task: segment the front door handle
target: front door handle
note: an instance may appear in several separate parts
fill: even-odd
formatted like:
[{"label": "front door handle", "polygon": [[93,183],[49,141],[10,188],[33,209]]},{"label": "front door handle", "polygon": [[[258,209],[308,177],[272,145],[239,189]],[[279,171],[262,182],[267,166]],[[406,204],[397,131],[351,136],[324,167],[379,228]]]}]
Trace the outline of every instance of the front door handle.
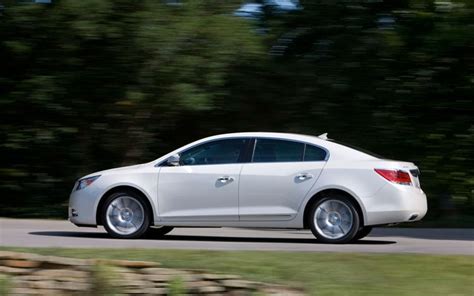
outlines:
[{"label": "front door handle", "polygon": [[296,177],[298,180],[302,181],[310,179],[314,176],[313,175],[308,173],[299,173],[301,174],[297,174]]},{"label": "front door handle", "polygon": [[219,177],[217,180],[222,183],[226,183],[231,182],[235,179],[229,176],[222,176],[224,177]]}]

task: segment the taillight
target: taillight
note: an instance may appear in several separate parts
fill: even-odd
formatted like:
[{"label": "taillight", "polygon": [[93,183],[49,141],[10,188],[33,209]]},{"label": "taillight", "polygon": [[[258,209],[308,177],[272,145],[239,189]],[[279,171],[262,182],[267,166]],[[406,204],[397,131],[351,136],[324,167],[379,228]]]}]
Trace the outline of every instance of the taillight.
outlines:
[{"label": "taillight", "polygon": [[395,170],[379,169],[375,169],[376,172],[383,177],[389,181],[392,182],[399,184],[406,185],[411,185],[411,179],[409,173],[406,172],[401,170]]}]

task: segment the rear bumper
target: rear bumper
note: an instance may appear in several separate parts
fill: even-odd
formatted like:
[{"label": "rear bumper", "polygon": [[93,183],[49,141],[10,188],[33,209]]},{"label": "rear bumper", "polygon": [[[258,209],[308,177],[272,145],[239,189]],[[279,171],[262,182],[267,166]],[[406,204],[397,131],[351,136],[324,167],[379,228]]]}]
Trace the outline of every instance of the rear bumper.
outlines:
[{"label": "rear bumper", "polygon": [[386,184],[386,185],[373,196],[364,199],[364,202],[366,213],[365,225],[375,225],[419,221],[427,214],[427,199],[425,193],[419,188],[412,186],[393,184]]}]

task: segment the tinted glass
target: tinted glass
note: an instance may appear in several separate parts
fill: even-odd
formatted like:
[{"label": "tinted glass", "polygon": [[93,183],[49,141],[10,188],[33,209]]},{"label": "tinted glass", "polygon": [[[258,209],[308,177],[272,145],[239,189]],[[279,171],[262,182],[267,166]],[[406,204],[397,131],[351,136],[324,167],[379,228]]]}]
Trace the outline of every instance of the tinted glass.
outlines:
[{"label": "tinted glass", "polygon": [[220,140],[211,142],[196,146],[180,154],[180,162],[184,165],[195,165],[218,164],[238,163],[247,141],[246,139],[231,139],[227,140]]},{"label": "tinted glass", "polygon": [[304,158],[304,161],[321,161],[325,160],[326,156],[326,151],[322,149],[315,146],[307,145],[306,146]]},{"label": "tinted glass", "polygon": [[256,143],[253,159],[253,162],[284,162],[301,161],[303,156],[304,144],[295,142],[281,140],[267,139],[258,139]]}]

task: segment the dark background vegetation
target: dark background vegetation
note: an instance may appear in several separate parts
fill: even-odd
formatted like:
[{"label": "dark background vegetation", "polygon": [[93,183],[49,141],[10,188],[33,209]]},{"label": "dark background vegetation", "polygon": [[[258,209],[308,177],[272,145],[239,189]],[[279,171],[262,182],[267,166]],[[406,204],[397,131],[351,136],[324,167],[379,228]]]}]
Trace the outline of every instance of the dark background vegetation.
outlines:
[{"label": "dark background vegetation", "polygon": [[233,16],[232,12],[241,5],[242,1],[183,1],[178,6],[155,0],[132,1],[118,0],[53,0],[52,4],[35,4],[24,1],[0,1],[5,6],[0,16],[0,107],[1,113],[0,145],[0,215],[19,217],[65,217],[68,196],[76,179],[90,172],[124,165],[150,161],[171,150],[198,138],[219,133],[241,131],[278,131],[318,135],[327,131],[330,137],[372,150],[389,158],[412,161],[420,167],[422,184],[429,197],[429,213],[425,225],[434,220],[446,226],[473,226],[474,142],[474,24],[473,1],[440,2],[411,0],[399,1],[301,1],[302,10],[294,13],[275,13],[269,8],[261,20],[249,20]]}]

